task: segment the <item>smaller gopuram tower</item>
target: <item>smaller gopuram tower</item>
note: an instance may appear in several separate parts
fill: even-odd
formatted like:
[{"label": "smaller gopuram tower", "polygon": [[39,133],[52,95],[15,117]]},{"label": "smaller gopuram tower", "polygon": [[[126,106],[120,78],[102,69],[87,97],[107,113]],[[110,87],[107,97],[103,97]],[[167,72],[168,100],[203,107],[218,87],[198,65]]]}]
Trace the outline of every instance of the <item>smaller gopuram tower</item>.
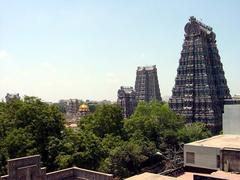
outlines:
[{"label": "smaller gopuram tower", "polygon": [[138,67],[136,73],[135,89],[136,93],[136,98],[138,102],[140,101],[144,101],[149,102],[153,100],[156,100],[160,102],[162,101],[160,92],[158,80],[157,71],[156,65],[152,66],[150,66]]}]

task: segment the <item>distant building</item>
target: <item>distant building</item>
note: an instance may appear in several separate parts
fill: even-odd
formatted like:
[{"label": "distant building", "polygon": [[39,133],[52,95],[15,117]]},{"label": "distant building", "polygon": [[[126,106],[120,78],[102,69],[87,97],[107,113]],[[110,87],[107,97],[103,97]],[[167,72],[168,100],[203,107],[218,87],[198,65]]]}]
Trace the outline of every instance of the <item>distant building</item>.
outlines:
[{"label": "distant building", "polygon": [[225,99],[224,102],[225,105],[234,104],[240,104],[240,95],[234,95],[233,97],[229,99]]},{"label": "distant building", "polygon": [[173,111],[186,117],[188,123],[195,122],[204,122],[211,128],[213,132],[219,132],[222,128],[222,115],[224,108],[224,99],[230,99],[231,97],[220,58],[217,47],[216,40],[216,36],[211,27],[208,26],[197,20],[192,15],[185,27],[185,38],[177,71],[177,76],[175,80],[175,85],[172,91],[172,96],[169,101],[169,105]]},{"label": "distant building", "polygon": [[89,106],[86,104],[84,103],[80,105],[79,108],[78,115],[79,117],[84,116],[90,113]]},{"label": "distant building", "polygon": [[230,172],[240,172],[240,135],[219,135],[213,137],[193,142],[184,145],[184,166],[187,168],[203,169],[214,170],[214,171],[219,170]]},{"label": "distant building", "polygon": [[112,102],[108,100],[101,100],[103,101],[98,101],[97,104],[102,105],[107,105],[112,104]]},{"label": "distant building", "polygon": [[20,96],[17,92],[17,94],[11,94],[7,93],[7,96],[6,94],[5,99],[7,103],[13,100],[20,100]]},{"label": "distant building", "polygon": [[136,94],[134,90],[133,91],[133,87],[124,87],[122,85],[118,91],[118,98],[117,103],[121,106],[123,113],[123,117],[126,118],[127,118],[133,114],[137,104],[136,99]]},{"label": "distant building", "polygon": [[42,168],[40,159],[41,159],[40,155],[33,155],[35,156],[30,156],[14,159],[12,159],[8,160],[8,175],[2,176],[1,176],[0,180],[78,180],[76,179],[83,180],[113,180],[113,175],[89,170],[76,167],[74,167],[57,171],[46,173],[46,168]]},{"label": "distant building", "polygon": [[80,104],[78,99],[71,99],[67,101],[67,114],[74,115],[76,115],[78,113],[79,107]]},{"label": "distant building", "polygon": [[149,102],[153,100],[156,100],[160,102],[162,101],[159,86],[157,73],[157,69],[155,65],[153,66],[138,67],[136,73],[135,89],[136,93],[136,100],[139,101],[144,101]]},{"label": "distant building", "polygon": [[236,94],[231,98],[238,100],[240,100],[240,94]]}]

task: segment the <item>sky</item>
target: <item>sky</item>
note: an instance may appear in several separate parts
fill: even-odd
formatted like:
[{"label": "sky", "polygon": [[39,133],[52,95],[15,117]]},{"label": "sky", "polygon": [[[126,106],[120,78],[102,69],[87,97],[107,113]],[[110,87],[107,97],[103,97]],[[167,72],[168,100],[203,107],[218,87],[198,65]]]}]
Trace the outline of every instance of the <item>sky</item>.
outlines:
[{"label": "sky", "polygon": [[28,0],[0,0],[0,99],[4,98],[7,93],[18,93],[22,95],[36,96],[46,101],[56,102],[60,99],[76,98],[86,100],[108,100],[117,101],[117,90],[122,86],[134,86],[137,66],[156,65],[158,70],[158,76],[161,94],[164,97],[170,96],[175,79],[184,37],[184,27],[191,15],[212,27],[216,35],[217,45],[219,50],[229,88],[232,95],[240,93],[240,44],[240,20],[240,0],[203,0],[199,1],[181,0],[103,0],[41,0],[36,1]]}]

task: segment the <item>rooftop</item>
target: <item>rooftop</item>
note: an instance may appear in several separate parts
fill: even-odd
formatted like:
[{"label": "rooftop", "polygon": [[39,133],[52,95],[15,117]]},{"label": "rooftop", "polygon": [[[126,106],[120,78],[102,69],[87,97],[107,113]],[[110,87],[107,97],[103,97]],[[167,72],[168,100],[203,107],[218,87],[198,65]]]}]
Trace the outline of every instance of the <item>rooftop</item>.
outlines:
[{"label": "rooftop", "polygon": [[210,174],[194,173],[190,172],[186,172],[178,177],[177,176],[177,180],[192,180],[195,178],[192,176],[196,175],[208,177],[214,178],[225,179],[234,180],[238,180],[240,179],[240,175],[238,174],[236,174],[228,172],[221,171],[218,171],[214,172]]},{"label": "rooftop", "polygon": [[137,67],[137,71],[148,70],[152,70],[156,69],[156,65],[151,65],[153,66],[141,66]]},{"label": "rooftop", "polygon": [[125,180],[176,180],[176,178],[168,176],[162,176],[164,175],[155,174],[146,172],[144,173],[130,177]]},{"label": "rooftop", "polygon": [[214,136],[210,138],[205,139],[193,142],[186,144],[187,145],[201,146],[210,147],[223,148],[227,148],[240,149],[240,135],[225,135],[227,134],[223,135]]},{"label": "rooftop", "polygon": [[234,180],[238,180],[240,179],[240,175],[228,172],[221,171],[217,171],[210,174],[196,173],[189,172],[185,172],[185,173],[177,177],[173,177],[162,175],[157,174],[149,173],[148,172],[133,176],[126,179],[127,180],[192,180],[194,179],[194,175],[206,177],[211,178],[228,179]]},{"label": "rooftop", "polygon": [[132,93],[134,91],[133,87],[128,86],[130,87],[125,86],[121,86],[121,88],[120,89],[124,91],[126,93]]}]

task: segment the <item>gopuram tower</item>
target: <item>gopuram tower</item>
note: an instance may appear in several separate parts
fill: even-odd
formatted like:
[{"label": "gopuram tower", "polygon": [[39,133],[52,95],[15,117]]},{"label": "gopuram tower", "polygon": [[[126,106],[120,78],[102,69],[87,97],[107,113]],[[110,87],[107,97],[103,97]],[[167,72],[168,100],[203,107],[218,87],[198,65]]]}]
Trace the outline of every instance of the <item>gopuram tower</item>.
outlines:
[{"label": "gopuram tower", "polygon": [[230,99],[231,97],[224,74],[223,68],[218,51],[216,43],[216,36],[211,27],[208,26],[199,21],[194,17],[190,17],[189,21],[185,26],[185,39],[182,47],[181,56],[179,62],[179,66],[177,70],[177,74],[172,92],[172,96],[169,100],[169,105],[173,111],[186,117],[188,123],[197,122],[204,122],[211,128],[212,132],[217,133],[222,129],[222,116],[224,103],[224,99]]},{"label": "gopuram tower", "polygon": [[160,92],[158,80],[157,71],[156,65],[152,65],[154,66],[150,66],[138,67],[136,73],[135,89],[136,93],[136,98],[137,102],[142,101],[150,102],[151,101],[155,100],[160,102],[162,101]]}]

